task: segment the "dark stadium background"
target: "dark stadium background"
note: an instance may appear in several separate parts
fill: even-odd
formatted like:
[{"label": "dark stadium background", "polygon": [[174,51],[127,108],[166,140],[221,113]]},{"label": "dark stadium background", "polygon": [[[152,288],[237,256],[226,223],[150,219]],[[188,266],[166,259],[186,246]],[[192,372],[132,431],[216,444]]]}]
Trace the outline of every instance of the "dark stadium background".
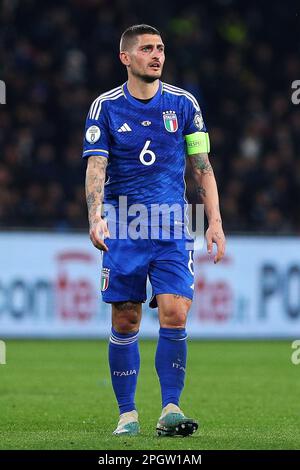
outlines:
[{"label": "dark stadium background", "polygon": [[[0,77],[7,85],[7,105],[0,107],[0,227],[50,228],[55,231],[87,229],[87,216],[84,193],[85,164],[80,160],[85,116],[94,97],[126,81],[125,72],[118,59],[119,34],[130,24],[145,22],[152,24],[161,30],[166,46],[167,59],[163,80],[186,89],[198,98],[210,132],[212,147],[211,157],[219,186],[224,227],[227,234],[234,232],[281,234],[298,234],[300,230],[300,213],[297,206],[300,196],[300,109],[291,102],[291,83],[300,76],[299,43],[299,13],[294,2],[275,2],[215,0],[202,2],[160,1],[143,2],[132,0],[6,1],[0,4]],[[189,201],[196,202],[196,194],[188,171],[187,179]]]}]

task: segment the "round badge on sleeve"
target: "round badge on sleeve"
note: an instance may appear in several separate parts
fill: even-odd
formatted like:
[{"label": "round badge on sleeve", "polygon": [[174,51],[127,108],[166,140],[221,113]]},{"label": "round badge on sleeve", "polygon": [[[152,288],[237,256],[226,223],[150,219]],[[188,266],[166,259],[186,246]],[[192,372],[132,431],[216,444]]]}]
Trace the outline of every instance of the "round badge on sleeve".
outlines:
[{"label": "round badge on sleeve", "polygon": [[201,112],[196,112],[194,118],[194,123],[195,125],[199,131],[204,127],[204,123],[203,118]]},{"label": "round badge on sleeve", "polygon": [[100,129],[98,126],[94,125],[88,128],[86,132],[86,140],[91,144],[95,143],[100,139],[101,133]]}]

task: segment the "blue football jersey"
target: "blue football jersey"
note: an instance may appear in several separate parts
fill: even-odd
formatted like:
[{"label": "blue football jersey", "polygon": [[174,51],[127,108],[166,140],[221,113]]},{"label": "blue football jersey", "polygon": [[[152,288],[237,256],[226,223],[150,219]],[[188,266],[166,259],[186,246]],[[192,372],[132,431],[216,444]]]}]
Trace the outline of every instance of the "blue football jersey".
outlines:
[{"label": "blue football jersey", "polygon": [[197,100],[189,92],[174,86],[160,82],[158,91],[148,103],[143,103],[130,95],[126,83],[112,90],[102,94],[92,103],[86,122],[83,155],[84,159],[92,155],[108,157],[107,180],[105,187],[104,202],[118,207],[118,196],[127,196],[127,205],[142,203],[148,207],[152,204],[179,204],[183,207],[185,203],[185,185],[184,180],[186,149],[185,136],[201,131],[206,133],[206,129]]}]

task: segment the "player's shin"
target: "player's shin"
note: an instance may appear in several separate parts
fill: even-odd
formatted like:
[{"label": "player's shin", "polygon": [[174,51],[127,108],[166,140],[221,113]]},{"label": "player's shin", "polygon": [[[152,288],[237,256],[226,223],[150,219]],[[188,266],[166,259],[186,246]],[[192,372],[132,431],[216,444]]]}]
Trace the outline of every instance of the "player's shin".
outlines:
[{"label": "player's shin", "polygon": [[161,388],[162,400],[162,407],[164,408],[167,404],[172,403],[176,405],[179,405],[180,396],[184,386],[187,353],[186,330],[183,328],[178,329],[172,328],[160,328],[155,361],[156,369],[159,379]]},{"label": "player's shin", "polygon": [[112,328],[109,344],[109,363],[110,367],[112,384],[118,404],[120,412],[120,414],[128,412],[136,409],[135,402],[135,393],[140,364],[140,358],[138,344],[138,332],[139,331],[127,334],[118,333]]}]

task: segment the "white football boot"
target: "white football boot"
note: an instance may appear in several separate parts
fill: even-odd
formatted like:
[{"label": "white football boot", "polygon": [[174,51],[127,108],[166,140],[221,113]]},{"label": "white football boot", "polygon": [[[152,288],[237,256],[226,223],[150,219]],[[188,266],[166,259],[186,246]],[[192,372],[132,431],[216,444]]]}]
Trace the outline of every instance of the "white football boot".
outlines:
[{"label": "white football boot", "polygon": [[158,436],[182,436],[184,437],[194,433],[198,428],[198,423],[194,420],[185,416],[181,409],[176,405],[171,403],[162,409],[162,413],[158,421],[156,429]]},{"label": "white football boot", "polygon": [[118,425],[117,427],[113,433],[113,435],[121,435],[132,436],[136,435],[140,432],[140,428],[138,420],[138,414],[136,410],[132,410],[132,411],[121,414],[119,420]]}]

